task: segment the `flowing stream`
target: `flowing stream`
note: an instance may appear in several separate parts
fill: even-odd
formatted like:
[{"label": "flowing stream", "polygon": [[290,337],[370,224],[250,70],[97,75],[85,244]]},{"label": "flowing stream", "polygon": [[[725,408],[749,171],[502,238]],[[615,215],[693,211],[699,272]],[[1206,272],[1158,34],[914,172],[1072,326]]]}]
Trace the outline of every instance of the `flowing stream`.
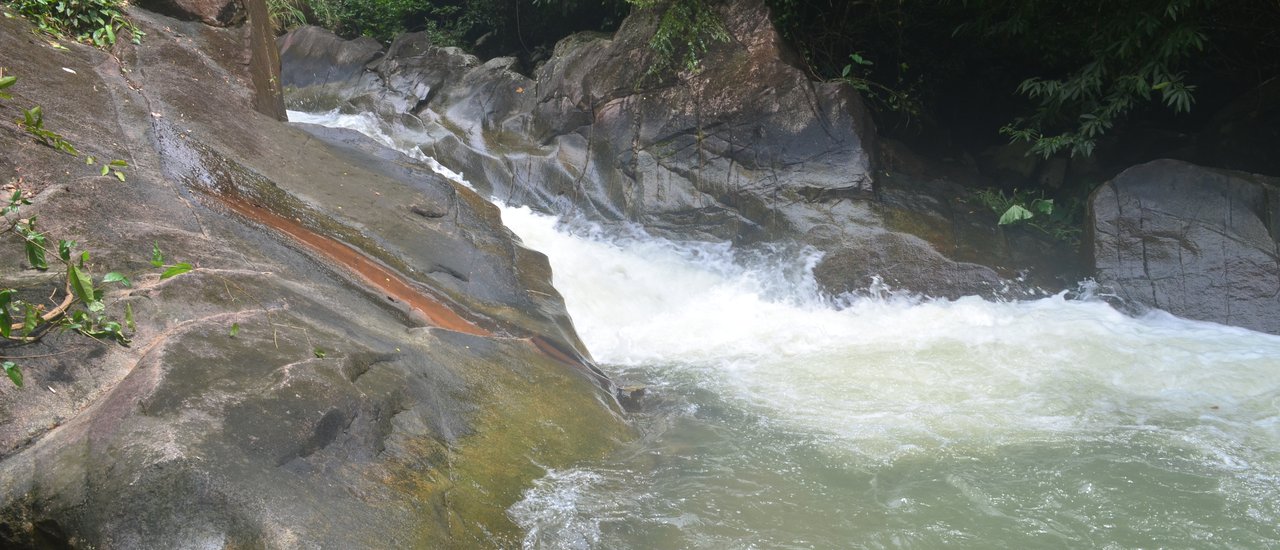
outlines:
[{"label": "flowing stream", "polygon": [[[583,340],[604,369],[621,382],[647,386],[636,422],[643,436],[606,461],[546,473],[508,513],[525,531],[528,548],[1263,548],[1280,546],[1280,337],[1153,313],[1135,319],[1097,300],[1059,296],[1020,302],[921,300],[877,287],[836,302],[819,297],[809,273],[813,254],[784,250],[748,253],[720,244],[671,242],[635,230],[607,230],[585,222],[565,222],[521,208],[503,207],[504,222],[529,245],[549,256],[559,288]],[[290,113],[291,120],[354,128],[420,158],[409,135],[392,137],[372,116]]]}]

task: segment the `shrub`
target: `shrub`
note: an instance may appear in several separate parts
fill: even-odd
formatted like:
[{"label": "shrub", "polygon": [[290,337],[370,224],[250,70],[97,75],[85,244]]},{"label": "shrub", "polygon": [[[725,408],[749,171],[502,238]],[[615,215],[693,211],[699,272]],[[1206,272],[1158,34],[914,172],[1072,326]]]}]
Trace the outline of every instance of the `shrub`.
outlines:
[{"label": "shrub", "polygon": [[20,14],[34,22],[41,30],[55,36],[67,38],[105,48],[114,45],[120,32],[127,33],[134,43],[138,43],[144,34],[124,16],[122,9],[123,3],[118,0],[8,0],[9,4]]}]

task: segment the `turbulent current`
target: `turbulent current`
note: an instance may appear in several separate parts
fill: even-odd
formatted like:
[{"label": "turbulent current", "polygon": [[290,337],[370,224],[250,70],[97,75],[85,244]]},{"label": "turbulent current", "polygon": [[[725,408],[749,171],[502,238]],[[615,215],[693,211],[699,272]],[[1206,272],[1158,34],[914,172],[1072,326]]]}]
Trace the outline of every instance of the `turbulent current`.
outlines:
[{"label": "turbulent current", "polygon": [[[546,473],[508,513],[525,531],[528,548],[1130,548],[1134,547],[1259,548],[1280,546],[1280,337],[1155,314],[1131,318],[1096,300],[1060,295],[1033,301],[929,300],[899,295],[873,284],[861,295],[834,300],[819,296],[808,272],[815,257],[804,250],[745,253],[721,244],[671,242],[632,230],[606,230],[586,222],[565,222],[521,208],[503,207],[503,220],[528,246],[546,254],[577,329],[599,364],[620,382],[647,387],[635,420],[643,436],[606,461]],[[370,117],[290,113],[292,120],[355,128],[423,159]]]}]

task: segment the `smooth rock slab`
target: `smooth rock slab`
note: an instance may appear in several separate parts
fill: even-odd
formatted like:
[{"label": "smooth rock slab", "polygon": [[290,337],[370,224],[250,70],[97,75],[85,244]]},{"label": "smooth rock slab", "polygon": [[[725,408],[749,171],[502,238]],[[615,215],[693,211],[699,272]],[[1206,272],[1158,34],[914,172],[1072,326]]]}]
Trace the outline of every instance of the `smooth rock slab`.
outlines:
[{"label": "smooth rock slab", "polygon": [[[137,317],[129,348],[54,331],[36,344],[6,352],[21,356],[27,387],[0,386],[0,548],[457,548],[518,547],[523,534],[504,512],[546,468],[561,468],[602,455],[627,434],[572,328],[543,256],[519,245],[491,203],[406,157],[348,132],[291,126],[255,109],[262,96],[246,52],[253,40],[250,25],[223,29],[131,9],[133,20],[148,34],[141,45],[118,43],[114,55],[78,44],[53,51],[25,20],[0,18],[0,48],[8,74],[18,75],[12,100],[0,101],[0,120],[16,120],[29,105],[43,105],[47,126],[98,159],[127,159],[126,181],[104,176],[80,159],[39,144],[14,124],[0,124],[0,182],[16,181],[35,198],[19,215],[37,215],[51,239],[73,239],[92,252],[92,271],[125,273],[134,285],[108,289],[103,301],[115,316],[128,304]],[[21,245],[0,245],[0,281],[44,298],[61,283],[24,267]],[[417,306],[431,301],[444,305],[480,330],[449,330]],[[193,271],[164,281],[148,261],[153,243],[163,249],[167,263],[192,262]],[[265,10],[261,0],[250,0],[253,13]]]}]

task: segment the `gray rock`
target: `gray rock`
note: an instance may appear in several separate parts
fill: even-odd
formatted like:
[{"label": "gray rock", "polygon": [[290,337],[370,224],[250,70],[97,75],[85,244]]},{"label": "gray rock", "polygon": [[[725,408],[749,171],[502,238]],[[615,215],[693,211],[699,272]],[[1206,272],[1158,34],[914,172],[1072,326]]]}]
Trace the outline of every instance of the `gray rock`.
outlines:
[{"label": "gray rock", "polygon": [[[871,193],[870,121],[857,94],[847,87],[811,81],[788,57],[761,1],[725,7],[721,12],[732,41],[713,44],[703,71],[696,74],[649,73],[653,55],[647,42],[657,22],[656,13],[644,9],[629,18],[613,39],[589,33],[563,40],[533,80],[512,71],[512,60],[496,59],[482,65],[472,57],[425,45],[422,36],[402,36],[362,80],[352,78],[346,100],[371,93],[370,79],[381,82],[383,110],[419,115],[433,138],[423,148],[437,160],[463,174],[484,191],[557,212],[578,210],[598,219],[638,221],[653,229],[690,237],[739,238],[804,231],[805,214],[793,215],[781,205],[813,196],[842,197]],[[282,50],[286,65],[311,66],[324,56],[307,48],[287,47]],[[310,83],[291,80],[287,69],[285,84],[300,89]],[[289,37],[284,44],[297,44],[302,39]],[[302,90],[290,98],[311,97]]]},{"label": "gray rock", "polygon": [[1097,190],[1090,199],[1092,232],[1089,244],[1099,281],[1112,287],[1121,298],[1183,316],[1280,334],[1280,251],[1276,242],[1280,232],[1280,179],[1201,167],[1180,161],[1162,160],[1131,167]]},{"label": "gray rock", "polygon": [[[0,125],[0,181],[16,180],[36,198],[22,215],[37,215],[51,238],[74,239],[92,252],[94,272],[121,271],[135,283],[105,295],[111,312],[131,304],[138,327],[128,348],[58,332],[19,350],[27,387],[0,386],[0,547],[187,548],[393,548],[518,546],[522,534],[504,511],[543,470],[599,456],[627,434],[611,395],[574,333],[543,256],[524,248],[501,224],[497,210],[472,191],[435,176],[412,160],[345,132],[293,127],[257,112],[243,28],[218,29],[131,9],[146,37],[141,46],[117,45],[116,56],[71,43],[67,52],[53,52],[21,19],[0,19],[0,43],[8,73],[19,77],[12,100],[0,102],[0,119],[20,119],[19,108],[42,104],[47,126],[96,159],[127,159],[127,182],[97,175],[95,167],[35,142],[12,124]],[[62,284],[23,269],[21,246],[0,246],[0,279],[43,297]],[[192,261],[194,271],[162,281],[147,261],[156,242],[169,262]]]},{"label": "gray rock", "polygon": [[297,29],[277,39],[277,47],[282,51],[291,52],[290,63],[282,68],[282,79],[289,86],[297,88],[320,86],[331,84],[347,84],[357,81],[365,71],[367,65],[383,55],[383,47],[376,40],[364,37],[353,40],[345,40],[324,29],[309,26]]}]

